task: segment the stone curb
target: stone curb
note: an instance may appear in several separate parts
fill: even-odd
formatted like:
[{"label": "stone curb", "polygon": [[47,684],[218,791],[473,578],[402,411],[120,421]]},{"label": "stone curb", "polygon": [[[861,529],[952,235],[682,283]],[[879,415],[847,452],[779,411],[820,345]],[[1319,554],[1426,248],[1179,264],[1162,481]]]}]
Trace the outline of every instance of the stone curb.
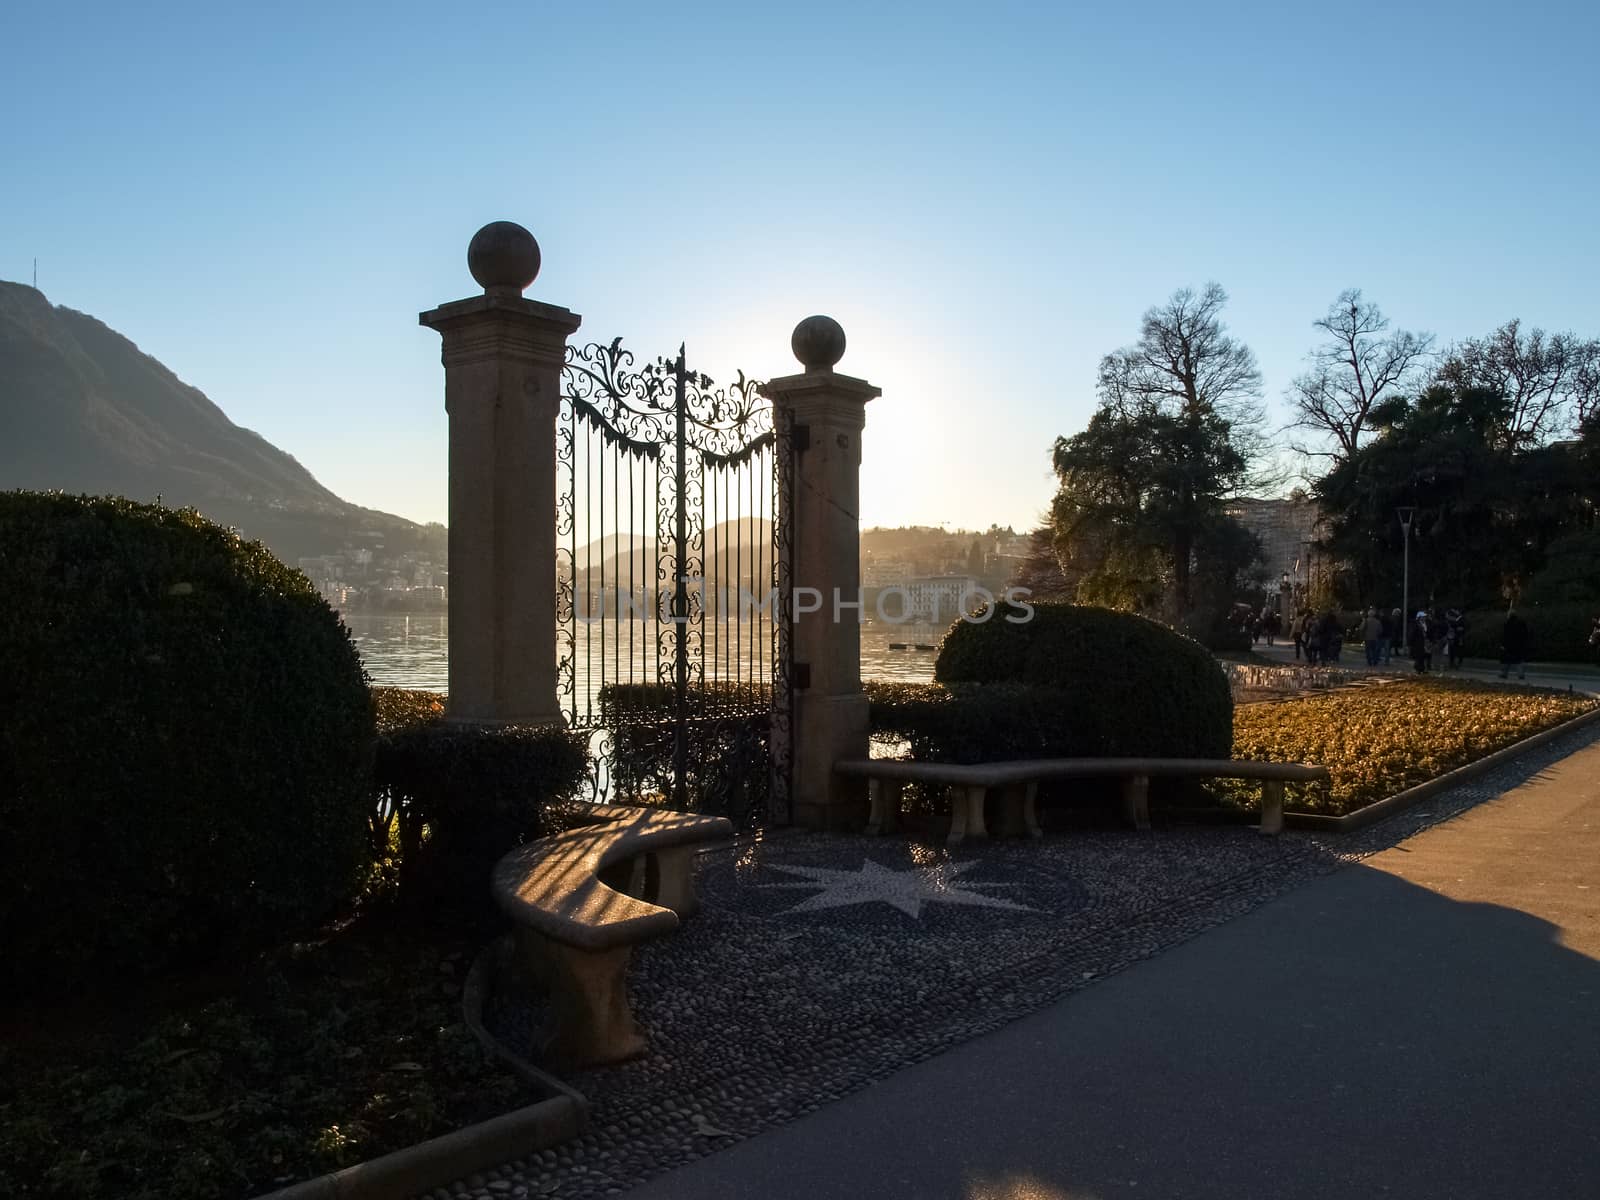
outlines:
[{"label": "stone curb", "polygon": [[1311,813],[1285,812],[1286,827],[1336,833],[1352,832],[1408,808],[1491,770],[1528,751],[1537,748],[1600,719],[1600,707],[1580,716],[1511,744],[1489,755],[1358,810],[1338,817]]},{"label": "stone curb", "polygon": [[546,1149],[580,1134],[587,1123],[587,1110],[570,1096],[564,1094],[356,1165],[260,1196],[256,1200],[399,1200],[448,1184],[479,1171]]},{"label": "stone curb", "polygon": [[553,1147],[581,1134],[587,1125],[589,1106],[582,1094],[536,1068],[498,1043],[483,1026],[482,1011],[495,944],[491,944],[474,962],[463,990],[463,1017],[479,1043],[502,1060],[521,1078],[554,1094],[549,1099],[347,1168],[263,1195],[256,1200],[400,1200]]},{"label": "stone curb", "polygon": [[540,1069],[505,1045],[489,1031],[483,1017],[484,1004],[494,983],[499,964],[510,951],[511,936],[507,935],[490,943],[475,958],[463,987],[462,1009],[465,1023],[482,1046],[505,1064],[524,1081],[553,1095],[571,1098],[586,1114],[589,1107],[586,1097],[559,1078]]}]

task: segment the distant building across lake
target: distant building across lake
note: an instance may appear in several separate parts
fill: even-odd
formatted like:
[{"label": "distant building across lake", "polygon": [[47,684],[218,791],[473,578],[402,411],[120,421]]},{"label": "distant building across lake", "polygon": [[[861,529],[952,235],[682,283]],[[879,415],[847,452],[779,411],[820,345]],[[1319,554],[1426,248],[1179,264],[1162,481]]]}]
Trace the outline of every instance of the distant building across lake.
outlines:
[{"label": "distant building across lake", "polygon": [[1292,595],[1304,597],[1307,588],[1328,568],[1314,546],[1320,520],[1316,504],[1302,493],[1279,499],[1242,499],[1231,505],[1227,512],[1260,540],[1260,563],[1266,572],[1265,586],[1269,596],[1277,597],[1283,592],[1285,580]]}]

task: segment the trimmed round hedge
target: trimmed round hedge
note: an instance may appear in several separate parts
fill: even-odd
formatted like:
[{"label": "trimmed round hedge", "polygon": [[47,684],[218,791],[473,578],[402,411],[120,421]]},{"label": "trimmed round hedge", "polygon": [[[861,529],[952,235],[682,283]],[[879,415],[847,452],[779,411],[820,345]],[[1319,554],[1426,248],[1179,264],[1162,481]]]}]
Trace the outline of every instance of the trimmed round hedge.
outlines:
[{"label": "trimmed round hedge", "polygon": [[1015,718],[1033,730],[1034,756],[1132,756],[1230,758],[1232,745],[1232,698],[1227,680],[1211,653],[1196,642],[1144,617],[1100,608],[1057,603],[1037,603],[1027,607],[999,604],[987,622],[956,621],[944,639],[935,666],[935,679],[960,691],[972,691],[958,685],[1008,685],[1004,695],[956,701],[1001,737],[1006,723],[990,711],[1000,703],[1019,715],[1025,705],[1048,708],[1049,720]]},{"label": "trimmed round hedge", "polygon": [[372,863],[367,820],[374,727],[364,672],[346,629],[304,576],[197,513],[109,498],[0,492],[0,593],[7,603],[0,638],[0,938],[13,988],[45,993],[93,976],[152,972],[170,964],[257,946],[304,928],[353,895]]}]

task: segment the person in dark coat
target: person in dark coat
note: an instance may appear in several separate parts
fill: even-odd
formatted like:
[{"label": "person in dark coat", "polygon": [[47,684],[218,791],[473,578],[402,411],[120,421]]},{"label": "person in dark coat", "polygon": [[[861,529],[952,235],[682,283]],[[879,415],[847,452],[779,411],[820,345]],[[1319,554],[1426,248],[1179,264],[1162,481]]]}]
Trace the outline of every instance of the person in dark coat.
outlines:
[{"label": "person in dark coat", "polygon": [[1467,630],[1465,615],[1460,611],[1453,608],[1446,612],[1447,631],[1446,640],[1447,663],[1450,668],[1459,670],[1463,664],[1465,639]]},{"label": "person in dark coat", "polygon": [[1440,656],[1444,650],[1448,631],[1448,626],[1443,609],[1436,607],[1426,618],[1425,626],[1427,642],[1428,666],[1430,670],[1435,667]]},{"label": "person in dark coat", "polygon": [[1519,680],[1525,679],[1525,667],[1531,639],[1528,625],[1513,608],[1508,614],[1502,630],[1501,643],[1501,667],[1500,678],[1507,679],[1511,668],[1516,667]]},{"label": "person in dark coat", "polygon": [[1379,665],[1384,642],[1385,624],[1375,608],[1369,608],[1363,623],[1363,637],[1367,666],[1372,667]]},{"label": "person in dark coat", "polygon": [[1410,624],[1408,634],[1408,647],[1416,673],[1426,673],[1428,665],[1427,628],[1427,614],[1419,610]]},{"label": "person in dark coat", "polygon": [[1318,624],[1319,657],[1323,663],[1338,662],[1342,648],[1343,633],[1338,617],[1331,608],[1324,613]]},{"label": "person in dark coat", "polygon": [[1397,607],[1393,609],[1385,622],[1385,633],[1387,644],[1385,659],[1387,665],[1396,655],[1403,657],[1406,651],[1406,620],[1402,609]]}]

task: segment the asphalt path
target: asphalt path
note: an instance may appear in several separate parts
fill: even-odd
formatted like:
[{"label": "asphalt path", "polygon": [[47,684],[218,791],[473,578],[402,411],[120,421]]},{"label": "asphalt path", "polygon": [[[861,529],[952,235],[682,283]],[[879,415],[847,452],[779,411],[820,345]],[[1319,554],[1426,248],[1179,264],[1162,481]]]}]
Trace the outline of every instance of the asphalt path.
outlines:
[{"label": "asphalt path", "polygon": [[631,1200],[820,1200],[863,1197],[1046,1200],[1119,1197],[1408,1198],[1600,1198],[1600,741],[1508,793],[979,1039],[905,1070],[828,1107],[632,1190]]}]

